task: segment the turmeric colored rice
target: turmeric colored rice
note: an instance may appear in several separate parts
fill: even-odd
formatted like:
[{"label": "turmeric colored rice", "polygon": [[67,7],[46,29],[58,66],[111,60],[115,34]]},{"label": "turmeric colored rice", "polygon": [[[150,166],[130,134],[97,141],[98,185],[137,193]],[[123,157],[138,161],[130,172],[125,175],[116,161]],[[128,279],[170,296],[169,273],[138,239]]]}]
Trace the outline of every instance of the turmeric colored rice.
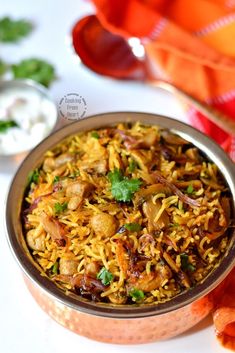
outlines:
[{"label": "turmeric colored rice", "polygon": [[219,264],[227,249],[230,241],[227,230],[230,225],[230,196],[226,183],[216,165],[210,161],[194,145],[165,129],[155,126],[145,126],[139,123],[103,128],[95,131],[82,132],[70,137],[45,154],[42,165],[30,173],[23,211],[25,241],[35,262],[43,274],[67,292],[72,292],[87,299],[101,302],[117,304],[131,304],[162,303],[202,282]]}]

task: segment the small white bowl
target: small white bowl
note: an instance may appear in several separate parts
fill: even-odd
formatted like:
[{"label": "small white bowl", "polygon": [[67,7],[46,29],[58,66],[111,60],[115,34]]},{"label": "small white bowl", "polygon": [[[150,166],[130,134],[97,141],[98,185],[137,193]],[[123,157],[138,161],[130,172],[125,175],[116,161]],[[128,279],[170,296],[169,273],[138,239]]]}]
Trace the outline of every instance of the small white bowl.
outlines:
[{"label": "small white bowl", "polygon": [[[5,132],[0,133],[0,156],[13,156],[30,150],[38,144],[42,140],[51,133],[57,122],[58,114],[56,104],[49,96],[49,92],[46,88],[32,80],[27,79],[13,80],[0,81],[0,121],[10,107],[12,116],[10,118],[16,122],[20,126],[11,128]],[[17,98],[19,102],[15,104]],[[11,105],[14,101],[15,106]]]}]

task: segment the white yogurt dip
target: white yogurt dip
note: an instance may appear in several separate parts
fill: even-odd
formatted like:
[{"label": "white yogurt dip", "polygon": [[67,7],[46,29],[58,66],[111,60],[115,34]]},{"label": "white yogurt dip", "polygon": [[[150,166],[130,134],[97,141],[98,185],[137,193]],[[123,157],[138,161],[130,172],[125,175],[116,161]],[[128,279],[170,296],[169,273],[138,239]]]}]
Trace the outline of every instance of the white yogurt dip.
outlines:
[{"label": "white yogurt dip", "polygon": [[9,86],[6,81],[6,88],[0,86],[0,121],[13,121],[18,125],[9,128],[5,131],[0,132],[0,155],[8,155],[22,152],[30,149],[39,143],[42,139],[48,135],[54,126],[57,118],[57,111],[54,103],[42,92],[38,88],[19,81],[15,86],[13,85]]}]

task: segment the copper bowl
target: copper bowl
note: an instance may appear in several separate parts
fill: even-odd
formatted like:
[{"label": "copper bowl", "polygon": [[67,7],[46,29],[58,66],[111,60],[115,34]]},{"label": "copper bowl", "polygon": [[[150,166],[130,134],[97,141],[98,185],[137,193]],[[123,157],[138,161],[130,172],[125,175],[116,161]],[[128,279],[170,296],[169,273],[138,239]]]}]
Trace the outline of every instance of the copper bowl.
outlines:
[{"label": "copper bowl", "polygon": [[[6,205],[6,225],[8,241],[15,258],[24,273],[26,283],[31,293],[40,306],[53,318],[62,325],[79,334],[100,341],[113,343],[134,344],[148,342],[175,336],[187,330],[204,318],[212,309],[213,305],[210,294],[225,278],[234,266],[235,260],[235,244],[234,240],[235,234],[233,228],[230,228],[231,238],[229,247],[220,265],[200,284],[190,290],[175,297],[166,303],[155,305],[129,305],[117,306],[111,304],[95,303],[72,294],[67,295],[50,280],[40,275],[40,271],[36,268],[24,241],[20,214],[29,172],[39,166],[42,162],[44,153],[65,138],[78,132],[103,127],[121,122],[133,122],[137,121],[151,125],[155,124],[170,129],[195,145],[216,164],[224,176],[233,197],[233,204],[235,199],[235,184],[234,180],[235,170],[234,164],[220,147],[209,138],[193,128],[181,122],[163,116],[145,113],[125,112],[116,112],[96,115],[66,126],[52,134],[36,147],[26,158],[18,170],[11,184]],[[234,204],[233,206],[233,218],[234,216]]]}]

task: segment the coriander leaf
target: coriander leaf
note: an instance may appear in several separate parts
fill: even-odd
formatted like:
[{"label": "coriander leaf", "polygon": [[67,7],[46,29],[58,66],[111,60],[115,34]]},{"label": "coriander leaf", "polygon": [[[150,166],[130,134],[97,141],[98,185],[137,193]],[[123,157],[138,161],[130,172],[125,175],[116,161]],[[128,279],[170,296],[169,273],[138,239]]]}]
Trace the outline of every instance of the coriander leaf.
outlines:
[{"label": "coriander leaf", "polygon": [[7,121],[0,120],[0,133],[5,133],[9,128],[13,127],[17,127],[19,125],[13,120],[5,120]]},{"label": "coriander leaf", "polygon": [[12,65],[12,69],[14,77],[15,78],[29,78],[35,81],[40,83],[45,86],[48,87],[51,83],[56,78],[55,74],[55,70],[53,66],[49,63],[43,60],[34,58],[30,58],[32,59],[27,59],[23,60],[18,64]]},{"label": "coriander leaf", "polygon": [[142,227],[141,226],[140,224],[136,223],[128,223],[124,225],[124,226],[127,230],[132,232],[136,232],[140,231]]},{"label": "coriander leaf", "polygon": [[60,180],[60,177],[59,176],[55,176],[53,180],[53,184],[56,183]]},{"label": "coriander leaf", "polygon": [[31,184],[33,182],[37,184],[39,180],[39,176],[40,176],[38,169],[34,169],[36,170],[30,172],[28,176],[28,183]]},{"label": "coriander leaf", "polygon": [[95,131],[94,131],[92,132],[91,133],[91,137],[98,139],[100,138],[99,134]]},{"label": "coriander leaf", "polygon": [[123,176],[121,171],[117,169],[116,168],[113,172],[109,172],[108,174],[108,178],[112,185],[113,184],[119,182],[123,180]]},{"label": "coriander leaf", "polygon": [[189,262],[189,258],[187,254],[183,253],[181,254],[180,255],[181,263],[181,267],[183,271],[185,271],[194,272],[195,270],[195,266],[194,266]]},{"label": "coriander leaf", "polygon": [[138,179],[129,179],[126,177],[124,177],[121,171],[115,168],[114,172],[110,172],[108,175],[108,178],[111,183],[111,191],[114,198],[118,201],[128,202],[131,201],[133,195],[139,188],[142,182]]},{"label": "coriander leaf", "polygon": [[102,284],[106,286],[110,284],[113,279],[113,277],[112,273],[110,273],[104,266],[97,275],[97,279],[101,280]]},{"label": "coriander leaf", "polygon": [[58,274],[58,269],[59,265],[58,262],[55,262],[52,268],[52,273],[54,274]]},{"label": "coriander leaf", "polygon": [[114,198],[118,201],[128,202],[131,201],[132,198],[134,194],[139,188],[141,184],[141,181],[138,179],[127,179],[127,178],[119,182],[112,184],[111,191]]},{"label": "coriander leaf", "polygon": [[192,194],[194,191],[193,185],[191,183],[187,188],[186,192],[188,193],[186,194]]},{"label": "coriander leaf", "polygon": [[141,290],[135,289],[137,288],[132,288],[130,292],[129,293],[129,294],[132,298],[133,301],[138,302],[142,301],[143,300],[145,296],[143,291]]},{"label": "coriander leaf", "polygon": [[129,170],[131,173],[134,172],[137,167],[137,163],[133,160],[131,160],[129,164]]},{"label": "coriander leaf", "polygon": [[61,203],[57,202],[56,204],[55,202],[54,209],[55,213],[58,214],[64,212],[67,208],[68,203],[67,202]]},{"label": "coriander leaf", "polygon": [[5,18],[0,19],[0,42],[16,42],[20,40],[22,38],[26,36],[32,31],[33,27],[32,23],[28,21],[22,19],[20,20],[12,20],[12,19],[8,17],[3,17]]}]

